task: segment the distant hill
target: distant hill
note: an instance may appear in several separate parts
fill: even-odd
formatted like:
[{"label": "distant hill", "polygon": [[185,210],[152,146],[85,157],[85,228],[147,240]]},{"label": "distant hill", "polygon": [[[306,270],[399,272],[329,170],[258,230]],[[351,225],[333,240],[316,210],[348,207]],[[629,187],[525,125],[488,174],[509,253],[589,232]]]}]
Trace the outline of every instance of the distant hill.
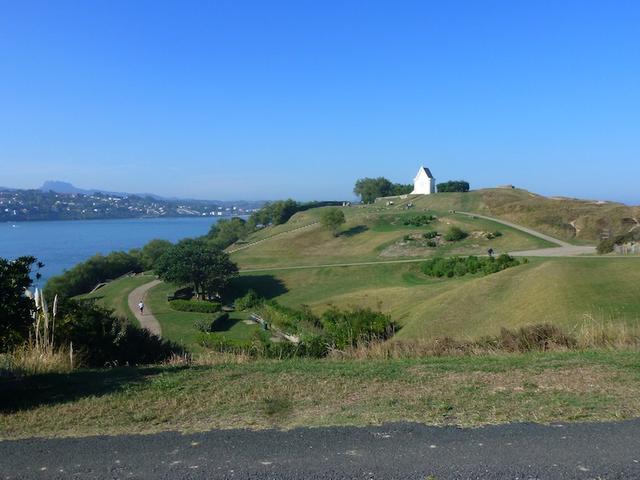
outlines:
[{"label": "distant hill", "polygon": [[495,188],[477,190],[466,193],[441,193],[434,195],[412,196],[400,202],[396,202],[396,207],[401,208],[407,203],[412,202],[419,209],[425,208],[437,210],[454,210],[485,214],[514,222],[569,241],[594,243],[604,235],[612,235],[623,234],[636,229],[640,229],[640,206],[629,206],[621,203],[567,198],[563,197],[547,197],[519,189]]}]

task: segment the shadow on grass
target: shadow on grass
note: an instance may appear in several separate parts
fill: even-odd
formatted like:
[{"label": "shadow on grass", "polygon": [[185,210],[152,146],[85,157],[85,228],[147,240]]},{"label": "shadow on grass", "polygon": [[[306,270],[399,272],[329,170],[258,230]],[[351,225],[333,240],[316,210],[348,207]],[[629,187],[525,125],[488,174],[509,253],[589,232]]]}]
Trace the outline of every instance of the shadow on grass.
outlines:
[{"label": "shadow on grass", "polygon": [[340,236],[349,238],[354,236],[365,232],[369,230],[369,228],[365,225],[359,225],[350,228],[341,232],[339,235]]},{"label": "shadow on grass", "polygon": [[250,290],[254,290],[260,296],[267,299],[271,299],[287,293],[288,290],[282,281],[272,275],[243,275],[234,279],[231,283],[225,296],[227,300],[232,300],[244,296]]},{"label": "shadow on grass", "polygon": [[231,330],[234,326],[243,321],[240,319],[228,317],[224,317],[215,321],[212,332],[225,332]]},{"label": "shadow on grass", "polygon": [[0,413],[8,413],[33,409],[40,406],[61,404],[78,400],[87,397],[100,396],[121,391],[126,391],[129,387],[143,384],[156,375],[166,372],[175,372],[185,367],[158,367],[125,367],[97,370],[80,370],[67,374],[44,374],[15,379],[0,380]]}]

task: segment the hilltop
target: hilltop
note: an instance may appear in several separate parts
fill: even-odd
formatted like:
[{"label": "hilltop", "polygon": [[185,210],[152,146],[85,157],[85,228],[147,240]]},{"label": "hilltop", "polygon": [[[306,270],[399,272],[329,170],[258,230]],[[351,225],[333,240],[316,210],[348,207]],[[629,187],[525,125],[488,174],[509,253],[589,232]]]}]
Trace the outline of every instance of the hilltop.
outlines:
[{"label": "hilltop", "polygon": [[626,233],[635,228],[640,228],[640,206],[628,206],[621,203],[600,201],[574,199],[562,197],[546,197],[522,189],[496,188],[476,190],[465,193],[441,193],[434,195],[411,196],[398,204],[400,208],[406,202],[413,202],[418,208],[456,210],[485,214],[514,222],[566,240],[580,243],[599,241],[603,234],[613,236]]}]

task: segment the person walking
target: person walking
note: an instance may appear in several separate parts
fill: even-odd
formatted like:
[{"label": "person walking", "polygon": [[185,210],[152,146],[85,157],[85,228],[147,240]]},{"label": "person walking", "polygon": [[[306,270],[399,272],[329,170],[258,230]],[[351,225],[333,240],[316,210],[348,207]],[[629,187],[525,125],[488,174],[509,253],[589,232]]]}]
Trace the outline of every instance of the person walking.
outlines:
[{"label": "person walking", "polygon": [[144,313],[144,304],[142,300],[140,300],[139,304],[138,302],[138,307],[141,315],[145,314]]}]

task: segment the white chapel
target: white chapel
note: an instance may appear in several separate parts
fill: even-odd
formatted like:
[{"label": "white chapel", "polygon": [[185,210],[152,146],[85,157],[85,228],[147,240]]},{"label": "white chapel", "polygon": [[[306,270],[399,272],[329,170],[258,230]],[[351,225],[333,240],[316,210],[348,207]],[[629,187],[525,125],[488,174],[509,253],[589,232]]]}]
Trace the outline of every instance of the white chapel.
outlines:
[{"label": "white chapel", "polygon": [[423,166],[419,170],[414,180],[414,190],[410,193],[415,194],[423,194],[427,195],[436,193],[436,180],[429,169]]}]

